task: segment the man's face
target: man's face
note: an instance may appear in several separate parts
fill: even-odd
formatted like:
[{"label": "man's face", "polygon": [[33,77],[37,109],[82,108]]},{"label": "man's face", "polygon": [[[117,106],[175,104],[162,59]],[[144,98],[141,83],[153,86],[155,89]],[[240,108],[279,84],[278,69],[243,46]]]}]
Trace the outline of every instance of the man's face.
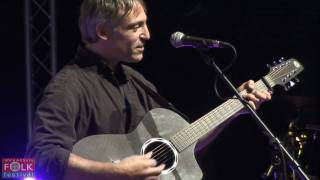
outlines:
[{"label": "man's face", "polygon": [[108,39],[108,54],[115,60],[119,62],[140,62],[143,58],[144,47],[145,43],[150,37],[149,31],[146,23],[147,17],[143,8],[140,4],[135,6],[132,12],[127,16],[122,19],[117,25],[109,36]]}]

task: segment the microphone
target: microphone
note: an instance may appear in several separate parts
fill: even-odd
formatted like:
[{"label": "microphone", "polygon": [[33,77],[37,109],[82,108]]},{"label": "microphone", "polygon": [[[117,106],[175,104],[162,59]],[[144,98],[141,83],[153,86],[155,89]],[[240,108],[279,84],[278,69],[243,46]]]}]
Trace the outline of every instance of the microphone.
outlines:
[{"label": "microphone", "polygon": [[176,48],[184,47],[201,48],[223,48],[229,46],[229,43],[221,41],[209,39],[202,38],[198,37],[188,36],[181,32],[176,32],[172,34],[171,37],[170,41],[172,45]]}]

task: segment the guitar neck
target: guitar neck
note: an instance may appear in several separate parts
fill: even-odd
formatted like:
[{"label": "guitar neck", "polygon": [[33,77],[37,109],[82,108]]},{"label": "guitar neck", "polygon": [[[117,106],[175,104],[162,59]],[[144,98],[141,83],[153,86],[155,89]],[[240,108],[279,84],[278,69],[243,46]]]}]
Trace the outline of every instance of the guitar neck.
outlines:
[{"label": "guitar neck", "polygon": [[[225,102],[205,115],[194,122],[187,127],[178,132],[169,139],[174,145],[180,153],[182,151],[202,137],[214,129],[219,125],[225,121],[244,108],[243,104],[237,99],[230,99]],[[258,90],[267,90],[274,86],[269,79],[268,75],[262,80],[260,80],[255,83]],[[239,93],[242,94],[246,94],[246,90]],[[264,83],[265,81],[268,85],[268,86]]]}]

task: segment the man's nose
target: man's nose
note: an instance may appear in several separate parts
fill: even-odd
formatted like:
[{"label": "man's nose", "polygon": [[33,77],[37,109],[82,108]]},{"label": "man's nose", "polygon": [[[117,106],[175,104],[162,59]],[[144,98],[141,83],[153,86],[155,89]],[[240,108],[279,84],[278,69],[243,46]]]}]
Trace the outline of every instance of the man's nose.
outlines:
[{"label": "man's nose", "polygon": [[141,38],[144,40],[149,40],[150,38],[150,33],[147,25],[145,25],[141,34],[140,37]]}]

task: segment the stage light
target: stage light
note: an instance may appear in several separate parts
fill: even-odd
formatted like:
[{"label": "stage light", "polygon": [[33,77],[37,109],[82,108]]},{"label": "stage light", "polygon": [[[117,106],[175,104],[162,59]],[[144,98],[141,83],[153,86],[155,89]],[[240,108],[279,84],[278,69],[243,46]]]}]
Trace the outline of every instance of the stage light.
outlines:
[{"label": "stage light", "polygon": [[27,177],[22,180],[36,180],[36,178],[32,177]]}]

